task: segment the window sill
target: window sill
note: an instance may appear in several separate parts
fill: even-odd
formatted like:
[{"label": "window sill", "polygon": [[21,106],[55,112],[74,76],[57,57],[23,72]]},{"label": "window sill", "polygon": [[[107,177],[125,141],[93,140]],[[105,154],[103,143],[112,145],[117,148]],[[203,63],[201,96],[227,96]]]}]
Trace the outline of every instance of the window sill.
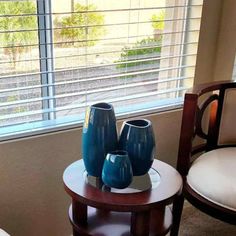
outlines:
[{"label": "window sill", "polygon": [[[40,121],[21,124],[12,126],[8,126],[0,128],[0,141],[4,141],[22,138],[28,137],[36,135],[44,134],[53,132],[66,130],[74,128],[78,128],[82,127],[84,118],[84,112],[83,114],[60,118],[54,120]],[[183,102],[183,98],[176,99],[171,99],[163,101],[154,101],[139,105],[126,106],[115,110],[117,118],[117,120],[130,118],[138,116],[144,116],[150,114],[163,112],[172,110],[182,108]]]}]

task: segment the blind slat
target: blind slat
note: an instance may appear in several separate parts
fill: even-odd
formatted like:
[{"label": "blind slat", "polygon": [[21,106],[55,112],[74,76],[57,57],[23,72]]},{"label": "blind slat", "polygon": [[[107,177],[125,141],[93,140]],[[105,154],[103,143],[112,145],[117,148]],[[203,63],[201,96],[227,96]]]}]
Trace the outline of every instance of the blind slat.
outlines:
[{"label": "blind slat", "polygon": [[[38,110],[34,111],[17,113],[9,115],[6,115],[0,116],[0,120],[16,118],[22,117],[29,116],[46,113],[53,112],[65,111],[68,110],[81,108],[85,108],[88,106],[92,105],[95,101],[90,101],[92,102],[81,103],[78,105],[72,105],[54,108],[55,109],[50,109]],[[145,97],[158,95],[165,94],[182,91],[189,89],[189,87],[181,87],[177,88],[160,91],[150,92],[140,94],[130,95],[126,96],[122,98],[116,98],[110,99],[111,104],[112,103],[114,102],[127,101],[133,99],[141,98]],[[96,103],[104,102],[104,100],[96,100]]]},{"label": "blind slat", "polygon": [[[158,72],[160,71],[164,71],[177,69],[182,68],[187,68],[194,67],[194,65],[191,65],[187,66],[176,67],[161,69],[143,70],[142,70],[138,72],[135,72],[119,74],[111,76],[103,76],[94,78],[90,78],[83,81],[89,82],[87,81],[102,80],[109,79],[113,78],[129,76],[140,75]],[[72,93],[67,94],[62,96],[59,95],[47,97],[47,96],[39,98],[27,99],[22,100],[18,101],[10,102],[3,102],[0,104],[0,108],[3,107],[11,106],[16,105],[27,103],[29,103],[41,101],[50,100],[54,99],[58,97],[61,97],[76,96]],[[88,88],[84,94],[88,93],[90,92]],[[80,94],[78,91],[78,95]]]},{"label": "blind slat", "polygon": [[202,18],[198,17],[193,17],[191,18],[182,18],[159,20],[160,21],[155,20],[151,21],[143,21],[129,22],[121,23],[103,24],[81,25],[75,26],[57,27],[41,29],[26,29],[14,30],[10,30],[0,31],[0,34],[5,33],[14,33],[33,32],[37,32],[45,30],[48,31],[54,30],[69,29],[80,29],[87,28],[102,27],[121,26],[126,26],[136,24],[146,24],[155,23],[160,22],[158,23],[164,22],[162,23],[169,22],[183,21],[190,20],[198,20]]},{"label": "blind slat", "polygon": [[[91,77],[83,79],[71,81],[69,81],[68,84],[76,82],[78,83],[85,82],[101,80],[109,79],[114,78],[129,76],[133,76],[146,74],[159,72],[162,71],[166,71],[179,69],[188,68],[194,67],[194,65],[182,65],[184,66],[169,67],[158,69],[145,69],[135,70],[135,72],[125,72],[117,74],[104,76]],[[63,82],[59,82],[57,83],[52,84],[54,85],[63,85],[67,83]],[[47,73],[55,73],[53,72],[44,72]],[[44,87],[43,85],[42,87]],[[1,103],[0,105],[1,107]]]},{"label": "blind slat", "polygon": [[38,16],[57,15],[67,15],[81,13],[87,14],[88,13],[95,13],[114,12],[120,12],[131,11],[150,10],[158,10],[176,8],[189,8],[198,7],[202,7],[202,4],[197,4],[193,5],[177,5],[161,7],[154,7],[136,8],[131,8],[113,9],[94,10],[80,11],[62,12],[58,13],[54,12],[49,14],[50,13],[38,14],[14,14],[0,15],[0,17],[21,17]]},{"label": "blind slat", "polygon": [[[42,57],[27,59],[18,60],[14,60],[14,62],[28,62],[51,59],[59,59],[68,58],[79,57],[90,56],[99,54],[100,55],[111,54],[116,53],[120,53],[120,50],[108,50],[110,51],[101,52],[101,51],[93,53],[89,53],[83,54],[84,53],[68,55],[61,56],[47,57]],[[178,44],[179,43],[171,44],[160,44],[149,46],[132,47],[132,50],[151,49],[154,49],[159,47],[163,48],[168,47],[175,47],[182,46],[193,45],[199,43],[196,41],[187,41],[189,42]],[[13,63],[11,62],[13,61],[6,61],[2,60],[4,61],[0,61],[0,65],[3,64]],[[127,48],[122,49],[125,51],[126,51],[130,50]]]},{"label": "blind slat", "polygon": [[[98,93],[101,92],[113,91],[121,89],[132,88],[150,85],[157,85],[163,83],[183,80],[184,79],[182,78],[179,78],[175,79],[168,79],[160,81],[154,81],[138,82],[121,85],[109,87],[101,88],[97,89],[93,89],[82,91],[72,93],[68,94],[58,95],[51,97],[47,97],[31,99],[24,100],[13,102],[8,104],[4,104],[0,105],[0,108],[6,106],[11,106],[18,105],[26,103],[39,102],[37,101],[47,100],[64,98],[71,97],[80,96]],[[192,77],[188,77],[189,80],[189,78],[193,78]],[[184,78],[185,79],[187,79],[188,78]]]},{"label": "blind slat", "polygon": [[[67,44],[82,43],[95,42],[99,41],[118,40],[127,39],[127,37],[117,37],[113,38],[100,38],[92,39],[86,40],[88,39],[81,40],[65,41],[49,43],[28,44],[22,45],[20,44],[12,46],[11,45],[5,46],[1,46],[0,49],[14,48],[25,47],[33,47],[51,45],[62,45]],[[195,30],[182,31],[168,32],[160,34],[160,36],[176,34],[195,33],[200,31],[197,29],[193,29]],[[141,35],[129,36],[130,39],[138,38],[151,37],[154,35],[143,34],[145,35]]]},{"label": "blind slat", "polygon": [[[46,87],[64,86],[65,85],[77,84],[81,83],[81,81],[82,80],[76,79],[74,80],[73,80],[62,82],[57,82],[49,84],[38,85],[30,86],[15,88],[5,89],[0,91],[0,93],[4,93],[4,94],[12,92],[27,90],[27,91],[36,89],[40,89]],[[182,79],[193,78],[191,77],[173,77],[175,78],[171,78],[159,80],[153,81],[154,85],[156,82],[156,84],[168,82],[173,81],[184,80]],[[83,80],[82,82],[86,82],[86,80]]]},{"label": "blind slat", "polygon": [[[77,67],[73,68],[50,71],[38,72],[33,73],[29,74],[21,74],[8,76],[3,76],[0,78],[9,78],[20,77],[37,75],[55,73],[62,73],[68,71],[77,70],[81,70],[87,68],[92,69],[96,69],[102,67],[108,67],[113,65],[113,66],[125,64],[134,63],[148,62],[156,60],[172,59],[175,58],[191,56],[196,56],[195,52],[191,54],[179,55],[156,57],[142,58],[134,60],[125,60],[121,62],[116,62],[108,64],[93,65],[85,67]],[[86,77],[86,81],[88,81],[87,79]],[[141,69],[144,70],[144,68]],[[129,72],[128,70],[127,72]],[[1,94],[1,90],[0,92]],[[56,85],[56,82],[55,83]]]}]

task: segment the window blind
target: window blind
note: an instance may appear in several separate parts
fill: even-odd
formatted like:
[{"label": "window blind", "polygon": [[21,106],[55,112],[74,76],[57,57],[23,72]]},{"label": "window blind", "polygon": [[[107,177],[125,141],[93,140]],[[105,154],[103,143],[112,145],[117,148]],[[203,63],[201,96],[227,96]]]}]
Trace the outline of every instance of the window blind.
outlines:
[{"label": "window blind", "polygon": [[2,139],[49,131],[55,129],[82,124],[86,107],[97,102],[107,102],[113,104],[117,116],[129,117],[134,114],[141,114],[158,110],[173,108],[182,104],[184,93],[193,83],[199,32],[201,18],[202,0],[158,0],[136,0],[122,1],[80,0],[76,1],[60,0],[0,1],[0,114],[0,132]]}]

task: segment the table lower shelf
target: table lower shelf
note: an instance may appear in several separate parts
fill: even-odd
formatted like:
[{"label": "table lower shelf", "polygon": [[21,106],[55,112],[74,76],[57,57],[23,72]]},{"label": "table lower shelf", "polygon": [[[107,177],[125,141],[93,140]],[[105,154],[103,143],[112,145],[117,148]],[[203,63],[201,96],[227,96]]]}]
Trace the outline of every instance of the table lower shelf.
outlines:
[{"label": "table lower shelf", "polygon": [[[127,212],[119,212],[100,210],[92,207],[88,207],[88,220],[86,226],[82,226],[77,224],[73,221],[72,214],[72,206],[70,206],[69,211],[69,215],[70,221],[73,227],[74,235],[93,236],[100,236],[98,235],[107,236],[130,236],[131,213]],[[151,211],[150,226],[150,232],[149,236],[159,236],[166,235],[169,231],[171,226],[172,220],[172,213],[170,207],[166,206],[163,212],[159,209],[153,210]]]}]

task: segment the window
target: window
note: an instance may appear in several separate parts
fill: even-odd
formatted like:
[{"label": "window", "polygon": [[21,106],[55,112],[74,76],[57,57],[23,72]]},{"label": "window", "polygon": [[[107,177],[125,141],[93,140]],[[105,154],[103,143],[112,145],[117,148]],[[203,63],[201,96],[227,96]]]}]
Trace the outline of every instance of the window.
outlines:
[{"label": "window", "polygon": [[1,139],[6,139],[16,136],[23,136],[29,134],[76,125],[83,122],[84,112],[87,106],[97,102],[108,102],[113,104],[117,116],[132,114],[176,107],[182,104],[184,92],[192,86],[194,74],[199,31],[201,18],[202,0],[129,0],[125,1],[107,0],[19,0],[10,1],[0,0],[0,133]]}]

